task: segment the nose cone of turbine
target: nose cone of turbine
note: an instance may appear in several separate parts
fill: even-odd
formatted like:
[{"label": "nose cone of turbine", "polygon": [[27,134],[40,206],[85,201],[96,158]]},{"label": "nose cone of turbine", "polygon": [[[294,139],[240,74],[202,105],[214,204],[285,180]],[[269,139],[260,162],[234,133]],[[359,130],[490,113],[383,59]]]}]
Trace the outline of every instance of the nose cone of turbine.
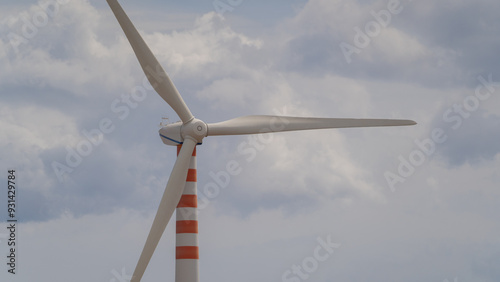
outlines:
[{"label": "nose cone of turbine", "polygon": [[183,138],[187,138],[190,137],[194,139],[200,144],[202,143],[203,138],[207,136],[207,127],[206,123],[196,118],[181,126],[183,127],[181,129],[181,134]]}]

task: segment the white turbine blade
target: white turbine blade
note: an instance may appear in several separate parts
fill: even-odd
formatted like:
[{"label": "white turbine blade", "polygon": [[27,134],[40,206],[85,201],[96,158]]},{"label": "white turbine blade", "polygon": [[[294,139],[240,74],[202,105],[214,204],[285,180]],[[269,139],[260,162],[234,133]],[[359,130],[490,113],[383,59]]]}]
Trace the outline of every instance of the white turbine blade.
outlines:
[{"label": "white turbine blade", "polygon": [[196,145],[196,141],[186,137],[178,156],[167,184],[159,206],[149,234],[138,262],[132,277],[131,282],[139,282],[141,279],[161,237],[173,213],[179,202],[185,185],[190,162],[193,151]]},{"label": "white turbine blade", "polygon": [[141,66],[149,81],[156,91],[174,110],[179,116],[183,123],[188,122],[193,116],[174,85],[149,48],[120,5],[116,0],[107,0],[108,3],[130,43],[138,59]]},{"label": "white turbine blade", "polygon": [[337,128],[364,127],[393,126],[415,125],[416,122],[409,120],[385,119],[360,119],[338,118],[321,118],[299,117],[273,116],[258,115],[253,116],[245,116],[218,123],[208,124],[208,132],[207,136],[229,135],[257,134],[262,133],[303,130]]}]

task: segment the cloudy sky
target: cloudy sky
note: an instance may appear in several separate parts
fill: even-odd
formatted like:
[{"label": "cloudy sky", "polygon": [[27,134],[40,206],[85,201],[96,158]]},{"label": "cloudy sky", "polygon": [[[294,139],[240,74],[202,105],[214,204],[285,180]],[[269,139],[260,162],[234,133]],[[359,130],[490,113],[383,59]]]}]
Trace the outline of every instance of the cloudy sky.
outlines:
[{"label": "cloudy sky", "polygon": [[[143,1],[121,0],[123,6],[176,85],[194,115],[206,122],[217,122],[243,115],[266,114],[325,117],[398,118],[417,120],[418,125],[412,127],[327,130],[257,136],[211,137],[198,147],[199,198],[207,199],[205,187],[233,161],[242,169],[200,210],[200,269],[202,281],[352,281],[475,281],[500,281],[500,189],[500,55],[500,2],[493,0],[401,0],[293,0],[265,1],[233,0]],[[162,117],[177,122],[176,113],[145,83],[142,71],[110,8],[102,0],[23,0],[0,4],[0,221],[0,281],[104,282],[125,280],[133,272],[175,159],[175,148],[163,145],[157,133]],[[174,281],[174,228],[169,224],[142,281]],[[17,230],[16,275],[8,274],[7,181],[9,168],[16,171]],[[329,250],[320,242],[331,242]]]}]

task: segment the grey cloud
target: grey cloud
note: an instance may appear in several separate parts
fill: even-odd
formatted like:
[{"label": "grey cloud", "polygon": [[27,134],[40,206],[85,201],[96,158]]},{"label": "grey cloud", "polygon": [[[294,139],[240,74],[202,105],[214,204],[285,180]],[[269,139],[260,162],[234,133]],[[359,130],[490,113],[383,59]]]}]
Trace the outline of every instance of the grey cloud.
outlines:
[{"label": "grey cloud", "polygon": [[462,120],[462,125],[454,130],[452,126],[457,123],[446,123],[440,122],[438,127],[445,129],[448,137],[446,143],[442,146],[438,147],[438,151],[442,157],[444,157],[451,166],[459,166],[465,163],[473,164],[477,164],[483,161],[492,161],[500,151],[500,117],[496,115],[488,115],[482,110],[477,112],[471,113],[470,117]]},{"label": "grey cloud", "polygon": [[[280,65],[282,69],[297,71],[305,70],[303,74],[331,73],[352,77],[393,81],[405,81],[435,87],[445,87],[452,84],[473,85],[476,74],[483,72],[498,72],[496,51],[500,43],[496,35],[500,32],[495,10],[497,3],[480,3],[469,1],[446,3],[429,1],[408,3],[401,2],[402,12],[392,15],[389,25],[378,35],[372,37],[368,46],[360,49],[360,54],[352,53],[352,62],[348,64],[340,47],[341,42],[354,46],[355,27],[365,30],[365,24],[375,19],[370,13],[384,8],[385,1],[376,1],[377,7],[372,2],[368,4],[359,4],[359,10],[351,16],[339,2],[330,6],[338,5],[336,9],[326,7],[322,1],[310,1],[309,6],[325,7],[320,13],[325,13],[322,17],[304,12],[294,21],[288,23],[288,28],[296,31],[290,40],[283,44],[284,50]],[[424,53],[414,58],[411,50],[407,50],[408,54],[403,57],[394,56],[385,49],[388,29],[400,32],[400,40],[415,40],[424,47]],[[409,41],[404,44],[414,44]]]},{"label": "grey cloud", "polygon": [[397,26],[403,30],[408,31],[429,46],[437,46],[456,51],[459,55],[455,60],[456,64],[466,72],[473,75],[482,72],[498,73],[500,65],[497,52],[500,42],[497,35],[500,31],[500,21],[498,17],[498,11],[500,7],[498,1],[464,1],[422,1],[412,2],[411,6],[405,11],[405,16],[398,20]]}]

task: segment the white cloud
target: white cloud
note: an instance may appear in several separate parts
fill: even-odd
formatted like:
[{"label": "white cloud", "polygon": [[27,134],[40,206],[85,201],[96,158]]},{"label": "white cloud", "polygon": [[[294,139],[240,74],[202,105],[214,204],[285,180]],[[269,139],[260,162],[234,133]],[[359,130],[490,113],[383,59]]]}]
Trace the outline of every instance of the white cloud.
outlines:
[{"label": "white cloud", "polygon": [[[197,19],[192,29],[187,30],[170,34],[162,34],[157,32],[151,35],[146,36],[146,41],[150,42],[152,50],[157,55],[159,59],[165,62],[165,67],[174,73],[181,72],[191,76],[196,75],[207,76],[214,75],[214,71],[221,71],[224,67],[229,68],[224,72],[238,70],[238,64],[241,60],[242,52],[246,49],[258,49],[262,47],[262,42],[257,39],[252,39],[242,34],[237,33],[225,24],[223,18],[214,12],[210,12]],[[210,68],[210,66],[216,67],[217,69]]]},{"label": "white cloud", "polygon": [[[0,110],[1,114],[0,127],[2,131],[1,134],[4,138],[1,142],[7,142],[16,146],[20,151],[30,147],[38,148],[38,150],[45,150],[64,145],[76,143],[77,140],[74,136],[79,134],[76,129],[76,125],[72,119],[67,117],[56,111],[34,106],[25,106],[13,108],[8,105],[2,105]],[[1,144],[4,146],[9,144]]]}]

